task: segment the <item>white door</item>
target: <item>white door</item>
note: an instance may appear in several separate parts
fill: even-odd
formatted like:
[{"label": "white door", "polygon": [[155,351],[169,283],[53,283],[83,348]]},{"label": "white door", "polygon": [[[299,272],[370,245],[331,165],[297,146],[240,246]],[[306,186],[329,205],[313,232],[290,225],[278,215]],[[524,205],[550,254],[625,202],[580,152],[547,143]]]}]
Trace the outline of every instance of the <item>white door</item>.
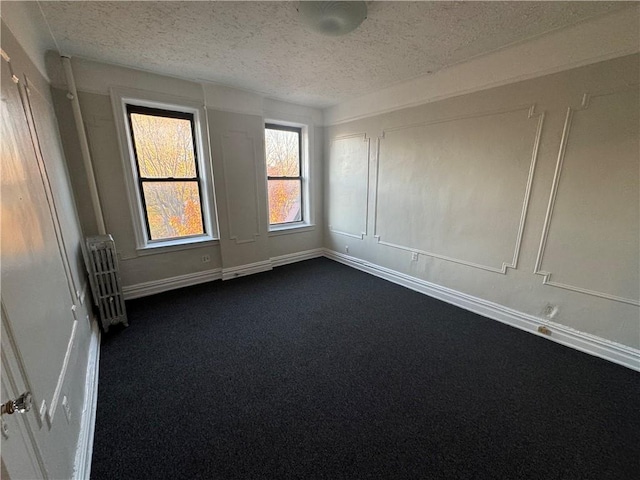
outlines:
[{"label": "white door", "polygon": [[[10,415],[6,414],[2,416],[0,428],[2,455],[2,469],[0,475],[3,480],[10,479],[14,480],[46,478],[47,474],[35,437],[34,427],[37,428],[34,410],[20,414],[16,412]],[[15,399],[23,393],[28,391],[29,387],[21,373],[11,336],[5,319],[4,308],[2,308],[2,354],[1,399],[2,403]]]},{"label": "white door", "polygon": [[14,72],[9,57],[3,54],[1,85],[1,186],[1,244],[2,354],[2,402],[12,398],[29,389],[34,397],[32,411],[23,415],[4,416],[9,436],[2,439],[2,470],[12,478],[47,478],[47,465],[42,460],[56,451],[54,422],[60,422],[61,390],[77,326],[71,278],[44,163],[40,153],[37,137],[30,113],[28,99],[20,72]]}]

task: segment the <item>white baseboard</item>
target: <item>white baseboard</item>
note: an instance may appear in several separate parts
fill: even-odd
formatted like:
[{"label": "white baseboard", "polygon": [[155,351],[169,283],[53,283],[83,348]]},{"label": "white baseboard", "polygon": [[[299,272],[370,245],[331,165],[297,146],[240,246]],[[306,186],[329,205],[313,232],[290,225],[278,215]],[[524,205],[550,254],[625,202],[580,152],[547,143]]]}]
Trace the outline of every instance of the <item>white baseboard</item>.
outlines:
[{"label": "white baseboard", "polygon": [[270,258],[273,268],[297,262],[311,259],[324,256],[324,248],[318,248],[316,249],[308,250],[274,257]]},{"label": "white baseboard", "polygon": [[262,261],[228,268],[223,268],[222,273],[222,281],[233,279],[238,277],[262,272],[272,270],[272,265],[271,260]]},{"label": "white baseboard", "polygon": [[85,380],[84,399],[81,419],[80,424],[80,430],[74,464],[73,480],[88,480],[90,476],[96,416],[99,369],[100,343],[100,331],[97,320],[91,320],[92,327],[87,362],[87,370]]},{"label": "white baseboard", "polygon": [[216,280],[222,278],[221,268],[214,269],[177,276],[123,287],[123,293],[125,300],[147,296],[175,289]]},{"label": "white baseboard", "polygon": [[324,256],[324,248],[315,249],[287,254],[281,256],[273,257],[268,260],[227,268],[222,270],[222,279],[227,280],[256,273],[272,270],[273,268],[301,261]]},{"label": "white baseboard", "polygon": [[123,293],[125,300],[128,300],[151,295],[175,289],[216,280],[229,280],[238,277],[271,270],[271,268],[309,259],[324,256],[324,249],[320,248],[275,257],[268,260],[222,269],[220,268],[157,280],[123,287]]},{"label": "white baseboard", "polygon": [[[486,317],[509,325],[586,353],[599,357],[640,372],[640,351],[596,336],[579,331],[563,325],[541,319],[480,298],[469,295],[435,284],[331,250],[325,248],[324,255],[328,258],[395,283]],[[539,326],[544,326],[550,331],[550,335],[538,333]]]}]

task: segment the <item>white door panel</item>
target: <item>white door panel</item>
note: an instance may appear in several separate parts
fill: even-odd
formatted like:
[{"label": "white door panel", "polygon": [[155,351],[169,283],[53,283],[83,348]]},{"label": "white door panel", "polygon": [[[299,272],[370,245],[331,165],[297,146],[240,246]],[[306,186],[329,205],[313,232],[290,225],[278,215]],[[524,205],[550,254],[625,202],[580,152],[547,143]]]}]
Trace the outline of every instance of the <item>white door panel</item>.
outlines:
[{"label": "white door panel", "polygon": [[[39,469],[34,456],[29,453],[29,446],[31,441],[25,429],[24,421],[20,417],[21,414],[15,413],[12,415],[4,415],[2,419],[2,428],[7,432],[2,434],[2,479],[10,478],[15,480],[40,478],[44,476]],[[1,394],[3,402],[16,397],[15,391],[7,386],[3,369]],[[5,463],[5,457],[11,459]]]},{"label": "white door panel", "polygon": [[[16,480],[44,478],[48,477],[36,438],[38,427],[35,410],[32,406],[31,411],[22,414],[18,413],[2,415],[2,432],[0,432],[2,445],[2,479],[9,478]],[[2,403],[16,398],[24,392],[29,391],[31,387],[22,374],[15,349],[15,343],[9,330],[4,307],[2,307],[1,319],[2,323],[2,362],[1,395],[0,399]]]},{"label": "white door panel", "polygon": [[0,281],[2,304],[2,401],[12,398],[29,389],[34,397],[32,411],[27,414],[4,416],[3,420],[9,422],[10,437],[2,440],[2,470],[12,478],[46,478],[45,466],[39,453],[40,448],[49,449],[50,438],[46,434],[52,428],[69,359],[77,324],[74,303],[75,291],[55,210],[54,200],[38,143],[24,88],[12,71],[10,63],[3,59],[1,85],[1,166],[0,239],[2,247],[0,251]]}]

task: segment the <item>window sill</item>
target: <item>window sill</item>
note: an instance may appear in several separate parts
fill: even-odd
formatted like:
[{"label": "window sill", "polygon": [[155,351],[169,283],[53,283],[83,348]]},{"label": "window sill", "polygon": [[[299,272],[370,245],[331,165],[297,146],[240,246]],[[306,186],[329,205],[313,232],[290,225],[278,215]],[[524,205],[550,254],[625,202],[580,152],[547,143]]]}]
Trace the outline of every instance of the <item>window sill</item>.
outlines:
[{"label": "window sill", "polygon": [[208,236],[195,239],[194,238],[173,240],[149,244],[144,247],[138,247],[136,250],[138,256],[150,255],[167,253],[177,251],[208,247],[219,244],[219,240],[218,240]]},{"label": "window sill", "polygon": [[315,230],[315,224],[300,223],[286,225],[274,226],[269,227],[269,236],[277,236],[281,235],[290,234],[301,233]]}]

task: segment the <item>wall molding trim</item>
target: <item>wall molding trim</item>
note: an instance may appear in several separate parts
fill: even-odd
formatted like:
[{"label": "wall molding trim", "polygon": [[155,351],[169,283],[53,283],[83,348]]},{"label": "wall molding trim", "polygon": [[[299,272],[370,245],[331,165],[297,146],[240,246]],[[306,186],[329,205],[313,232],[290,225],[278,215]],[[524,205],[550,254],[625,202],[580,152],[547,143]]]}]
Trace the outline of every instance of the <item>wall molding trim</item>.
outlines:
[{"label": "wall molding trim", "polygon": [[371,172],[371,140],[365,132],[358,133],[338,136],[331,139],[330,144],[330,151],[337,141],[362,138],[362,140],[366,145],[366,160],[367,164],[366,171],[366,192],[365,197],[364,228],[362,232],[358,233],[352,233],[337,229],[334,229],[329,223],[328,228],[330,232],[362,240],[368,235],[369,213],[369,204],[371,192],[370,172]]},{"label": "wall molding trim", "polygon": [[222,269],[222,280],[224,281],[236,278],[242,276],[244,276],[262,272],[272,270],[273,266],[271,260],[266,260],[248,264],[232,267]]},{"label": "wall molding trim", "polygon": [[574,112],[580,112],[588,109],[592,99],[617,93],[639,87],[637,84],[618,90],[596,94],[584,93],[582,98],[581,105],[575,108],[570,106],[567,110],[555,169],[545,217],[539,246],[533,273],[539,275],[543,276],[543,284],[614,301],[633,305],[640,306],[640,300],[626,298],[602,292],[592,290],[576,286],[553,281],[551,279],[553,272],[542,270],[543,259],[551,226],[554,209],[559,189],[559,185],[562,174],[566,151],[573,120]]},{"label": "wall molding trim", "polygon": [[[514,310],[496,303],[476,297],[404,274],[348,255],[325,249],[324,256],[330,259],[424,294],[486,317],[583,352],[629,368],[640,372],[640,351],[627,346],[623,345],[552,322]],[[551,335],[540,334],[537,330],[539,326],[544,326],[550,331]]]},{"label": "wall molding trim", "polygon": [[333,233],[361,240],[363,240],[366,234],[363,232],[359,233],[361,234],[356,234],[350,233],[335,229],[330,225],[328,225],[328,228],[331,233]]},{"label": "wall molding trim", "polygon": [[57,406],[65,379],[69,363],[70,358],[75,346],[76,335],[78,328],[78,321],[75,317],[75,309],[74,311],[74,319],[63,362],[55,389],[49,404],[49,408],[46,413],[46,418],[49,429],[52,429],[55,414],[57,410]]},{"label": "wall molding trim", "polygon": [[100,344],[101,333],[96,320],[92,318],[91,323],[91,337],[88,352],[87,367],[84,394],[84,400],[80,423],[80,429],[74,464],[73,480],[84,480],[90,478],[90,474],[96,418],[99,370]]},{"label": "wall molding trim", "polygon": [[140,283],[123,287],[123,293],[125,300],[128,300],[151,295],[175,289],[198,284],[220,279],[222,278],[221,269],[218,268],[209,270],[171,277],[163,279]]},{"label": "wall molding trim", "polygon": [[293,263],[320,257],[324,256],[324,249],[322,248],[313,249],[274,257],[273,256],[270,260],[274,268]]},{"label": "wall molding trim", "polygon": [[[519,256],[527,215],[532,186],[537,160],[542,130],[545,116],[545,112],[536,112],[536,104],[521,106],[441,119],[425,122],[405,125],[384,129],[377,139],[375,175],[375,188],[373,236],[378,244],[411,252],[496,273],[506,274],[508,268],[517,269]],[[390,242],[384,241],[378,231],[378,212],[380,156],[382,141],[387,133],[411,128],[428,126],[462,120],[478,118],[516,112],[527,111],[527,119],[537,118],[537,124],[531,154],[529,168],[523,198],[513,255],[510,261],[503,261],[500,268],[469,261]]]},{"label": "wall molding trim", "polygon": [[252,162],[255,166],[252,170],[255,196],[254,200],[255,214],[254,218],[255,224],[255,231],[251,234],[249,234],[249,238],[240,239],[238,234],[234,231],[232,219],[234,216],[231,211],[231,203],[228,189],[225,187],[225,199],[229,236],[229,240],[234,241],[237,245],[256,242],[256,240],[260,235],[260,227],[259,223],[260,207],[258,197],[259,188],[258,187],[258,179],[260,176],[258,172],[258,157],[256,146],[256,139],[246,131],[234,130],[230,130],[221,135],[221,158],[223,166],[223,177],[226,186],[230,185],[228,171],[229,167],[228,162],[228,154],[225,147],[225,139],[231,139],[234,135],[243,136],[245,140],[250,142],[253,157]]}]

